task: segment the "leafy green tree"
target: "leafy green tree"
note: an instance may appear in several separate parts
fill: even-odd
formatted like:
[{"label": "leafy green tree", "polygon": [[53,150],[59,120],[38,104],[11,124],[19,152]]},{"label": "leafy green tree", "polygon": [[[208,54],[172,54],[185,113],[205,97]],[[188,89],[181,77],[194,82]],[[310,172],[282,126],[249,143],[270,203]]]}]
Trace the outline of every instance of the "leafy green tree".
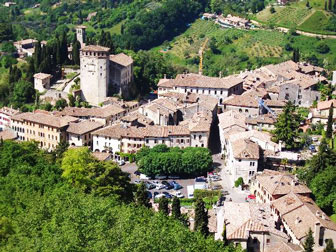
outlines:
[{"label": "leafy green tree", "polygon": [[66,100],[64,98],[60,98],[62,99],[57,100],[55,106],[56,109],[58,110],[62,110],[68,105]]},{"label": "leafy green tree", "polygon": [[146,187],[144,183],[143,182],[139,184],[137,190],[135,194],[135,199],[136,205],[141,206],[148,207],[146,208],[151,208],[152,206],[148,197],[148,195]]},{"label": "leafy green tree", "polygon": [[207,236],[209,234],[208,221],[208,212],[206,208],[205,209],[205,204],[203,200],[204,199],[199,198],[196,200],[195,207],[195,218],[194,229],[195,231],[199,231],[205,236]]},{"label": "leafy green tree", "polygon": [[279,115],[277,121],[275,125],[275,141],[277,142],[282,141],[285,145],[286,148],[291,149],[296,147],[297,146],[295,141],[298,136],[299,121],[299,117],[298,116],[295,112],[295,108],[290,101],[289,101],[284,108],[283,112]]},{"label": "leafy green tree", "polygon": [[238,187],[243,185],[244,183],[243,179],[244,178],[240,177],[235,181],[235,187]]},{"label": "leafy green tree", "polygon": [[181,211],[180,200],[175,196],[174,198],[173,196],[172,207],[172,216],[176,219],[180,219],[181,217]]},{"label": "leafy green tree", "polygon": [[76,39],[75,40],[73,43],[72,48],[73,46],[72,53],[72,60],[74,65],[80,65],[80,52],[81,46],[80,42]]},{"label": "leafy green tree", "polygon": [[326,248],[322,251],[325,252],[335,252],[333,241],[332,239],[328,239],[326,243]]},{"label": "leafy green tree", "polygon": [[20,80],[20,81],[14,84],[14,88],[12,98],[11,96],[11,100],[14,106],[16,107],[20,107],[25,104],[29,103],[33,103],[35,98],[36,93],[35,91],[32,83],[26,81]]},{"label": "leafy green tree", "polygon": [[0,218],[0,242],[2,241],[6,241],[8,239],[10,235],[14,234],[14,230],[11,223],[9,219],[3,216],[1,217]]},{"label": "leafy green tree", "polygon": [[12,39],[13,39],[13,34],[12,25],[10,23],[6,22],[1,22],[0,25],[0,43],[2,43],[4,41],[8,41]]},{"label": "leafy green tree", "polygon": [[169,203],[167,198],[165,197],[161,197],[159,200],[159,211],[165,214],[166,215],[170,214],[169,213],[169,207],[168,203]]},{"label": "leafy green tree", "polygon": [[333,107],[333,103],[330,105],[328,119],[327,124],[326,137],[329,139],[331,139],[333,134],[333,112],[334,108]]},{"label": "leafy green tree", "polygon": [[310,227],[306,238],[307,239],[305,239],[303,247],[304,247],[304,251],[307,252],[313,252],[314,242],[313,234],[311,229]]},{"label": "leafy green tree", "polygon": [[69,106],[71,107],[75,107],[75,103],[76,101],[75,97],[71,94],[68,94]]},{"label": "leafy green tree", "polygon": [[69,144],[67,141],[61,140],[57,146],[56,147],[55,152],[54,150],[55,155],[58,159],[62,159],[63,158],[63,154],[68,150]]}]

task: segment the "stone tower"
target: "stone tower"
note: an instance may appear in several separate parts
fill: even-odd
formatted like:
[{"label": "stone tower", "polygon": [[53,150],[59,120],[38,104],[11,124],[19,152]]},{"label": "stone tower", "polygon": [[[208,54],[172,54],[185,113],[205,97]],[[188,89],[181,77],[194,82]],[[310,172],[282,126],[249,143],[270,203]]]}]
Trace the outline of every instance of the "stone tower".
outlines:
[{"label": "stone tower", "polygon": [[85,46],[86,38],[86,28],[88,27],[84,26],[77,26],[76,29],[76,37],[79,42],[80,42],[82,48],[83,47]]},{"label": "stone tower", "polygon": [[104,101],[108,94],[109,78],[109,70],[110,66],[109,55],[109,48],[95,45],[89,45],[82,48],[80,52],[80,85],[83,97],[83,99],[92,105],[98,106],[102,102]]}]

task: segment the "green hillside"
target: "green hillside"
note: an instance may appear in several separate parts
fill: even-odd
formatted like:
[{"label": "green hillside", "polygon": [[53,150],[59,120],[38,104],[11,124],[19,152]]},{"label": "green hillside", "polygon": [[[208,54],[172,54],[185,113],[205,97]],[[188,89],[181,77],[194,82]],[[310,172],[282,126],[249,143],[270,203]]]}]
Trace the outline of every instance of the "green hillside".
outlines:
[{"label": "green hillside", "polygon": [[[284,6],[269,6],[251,18],[264,24],[284,27],[289,28],[295,28],[302,31],[320,34],[336,34],[336,30],[328,29],[328,25],[331,23],[331,18],[336,16],[331,12],[325,10],[324,1],[320,0],[315,0],[311,1],[304,1],[292,2]],[[309,6],[307,8],[307,2],[309,2]]]},{"label": "green hillside", "polygon": [[[162,45],[151,50],[159,52],[173,65],[185,69],[191,72],[198,72],[199,62],[198,51],[206,39],[209,39],[204,56],[203,69],[203,74],[217,76],[221,70],[224,75],[235,73],[247,69],[255,68],[266,64],[275,63],[291,59],[293,52],[293,48],[299,48],[302,60],[306,60],[316,64],[322,65],[327,68],[332,69],[336,67],[336,55],[333,53],[336,49],[336,44],[334,39],[326,39],[322,40],[318,38],[286,34],[274,31],[262,30],[247,31],[234,29],[223,29],[211,21],[196,20],[186,32],[179,36],[175,37],[172,41],[166,42]],[[329,52],[321,53],[318,49],[321,44],[325,44],[330,48]]]}]

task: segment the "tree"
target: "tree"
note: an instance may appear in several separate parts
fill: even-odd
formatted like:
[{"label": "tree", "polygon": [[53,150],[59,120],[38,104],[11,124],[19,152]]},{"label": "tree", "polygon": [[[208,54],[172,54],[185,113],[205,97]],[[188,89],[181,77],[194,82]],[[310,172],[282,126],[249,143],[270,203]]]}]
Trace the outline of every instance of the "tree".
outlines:
[{"label": "tree", "polygon": [[323,252],[335,252],[333,241],[332,239],[327,239],[326,246],[326,247]]},{"label": "tree", "polygon": [[180,219],[181,217],[180,201],[176,196],[173,198],[172,205],[172,216],[176,219]]},{"label": "tree", "polygon": [[80,43],[76,38],[75,36],[75,42],[74,40],[72,47],[73,45],[72,54],[72,60],[74,65],[80,65],[80,51],[81,45]]},{"label": "tree", "polygon": [[297,145],[295,141],[298,136],[298,129],[300,124],[299,121],[299,117],[295,112],[295,108],[290,101],[289,101],[284,108],[283,112],[279,115],[278,119],[275,125],[275,141],[277,142],[281,141],[284,143],[286,148],[291,149],[296,147]]},{"label": "tree", "polygon": [[304,251],[307,252],[313,252],[314,242],[313,234],[311,228],[309,228],[309,230],[303,246],[304,247]]},{"label": "tree", "polygon": [[30,103],[34,102],[36,93],[32,83],[26,81],[20,80],[20,81],[14,84],[14,88],[12,98],[11,96],[12,103],[13,103],[15,107],[20,107],[24,104]]},{"label": "tree", "polygon": [[300,60],[300,52],[298,48],[297,48],[293,50],[293,54],[292,59],[294,62],[299,62]]},{"label": "tree", "polygon": [[333,131],[333,112],[334,108],[333,107],[333,102],[330,106],[329,111],[328,119],[327,123],[326,138],[331,139],[332,139]]},{"label": "tree", "polygon": [[241,177],[239,177],[235,182],[235,187],[243,186],[244,182],[243,178]]},{"label": "tree", "polygon": [[159,211],[165,214],[166,215],[170,214],[169,213],[168,199],[165,197],[161,197],[159,200]]},{"label": "tree", "polygon": [[69,106],[71,107],[75,107],[75,103],[76,101],[75,97],[71,94],[68,94]]},{"label": "tree", "polygon": [[308,0],[306,3],[306,7],[309,8],[310,8],[310,4]]},{"label": "tree", "polygon": [[229,242],[227,238],[227,234],[226,223],[224,222],[223,226],[223,230],[222,234],[223,240],[224,245],[227,246]]},{"label": "tree", "polygon": [[209,234],[208,221],[208,212],[205,207],[205,204],[202,198],[197,198],[195,205],[195,218],[194,229],[195,231],[199,231],[205,236],[207,236]]},{"label": "tree", "polygon": [[62,159],[63,158],[63,154],[68,150],[69,144],[67,141],[61,140],[57,146],[56,147],[55,152],[54,150],[55,155],[58,159]]},{"label": "tree", "polygon": [[137,190],[135,194],[135,202],[137,206],[143,206],[149,208],[153,207],[152,206],[148,197],[148,194],[146,188],[146,186],[143,182],[139,184]]},{"label": "tree", "polygon": [[57,100],[55,106],[56,109],[58,110],[62,110],[68,105],[66,100],[64,98],[60,98],[62,99]]},{"label": "tree", "polygon": [[9,219],[6,217],[2,216],[1,218],[0,216],[0,241],[6,241],[9,237],[10,235],[14,234],[14,230]]}]

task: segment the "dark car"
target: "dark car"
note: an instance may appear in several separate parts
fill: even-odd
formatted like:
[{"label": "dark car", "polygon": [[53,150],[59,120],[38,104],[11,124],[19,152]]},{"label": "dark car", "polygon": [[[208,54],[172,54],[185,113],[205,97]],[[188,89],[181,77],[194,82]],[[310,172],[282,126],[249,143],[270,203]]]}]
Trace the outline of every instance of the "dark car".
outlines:
[{"label": "dark car", "polygon": [[204,177],[197,177],[196,179],[195,177],[195,182],[206,182],[206,178]]},{"label": "dark car", "polygon": [[153,199],[155,199],[156,195],[160,194],[158,193],[160,192],[154,192],[153,195]]},{"label": "dark car", "polygon": [[166,181],[162,181],[162,184],[167,188],[165,189],[169,190],[174,188],[174,186],[173,186],[169,183]]},{"label": "dark car", "polygon": [[171,194],[167,192],[163,192],[163,194],[164,194],[166,198],[171,199],[172,197],[172,195]]},{"label": "dark car", "polygon": [[182,188],[182,186],[178,183],[175,181],[171,181],[170,183],[171,187],[172,185],[174,190],[178,190]]},{"label": "dark car", "polygon": [[141,172],[137,170],[134,172],[135,175],[140,176]]},{"label": "dark car", "polygon": [[149,190],[154,189],[157,187],[155,185],[147,181],[145,182],[146,188]]},{"label": "dark car", "polygon": [[147,196],[150,200],[152,197],[152,193],[149,191],[147,191]]},{"label": "dark car", "polygon": [[310,145],[309,148],[310,151],[312,152],[316,152],[316,149],[314,145]]}]

